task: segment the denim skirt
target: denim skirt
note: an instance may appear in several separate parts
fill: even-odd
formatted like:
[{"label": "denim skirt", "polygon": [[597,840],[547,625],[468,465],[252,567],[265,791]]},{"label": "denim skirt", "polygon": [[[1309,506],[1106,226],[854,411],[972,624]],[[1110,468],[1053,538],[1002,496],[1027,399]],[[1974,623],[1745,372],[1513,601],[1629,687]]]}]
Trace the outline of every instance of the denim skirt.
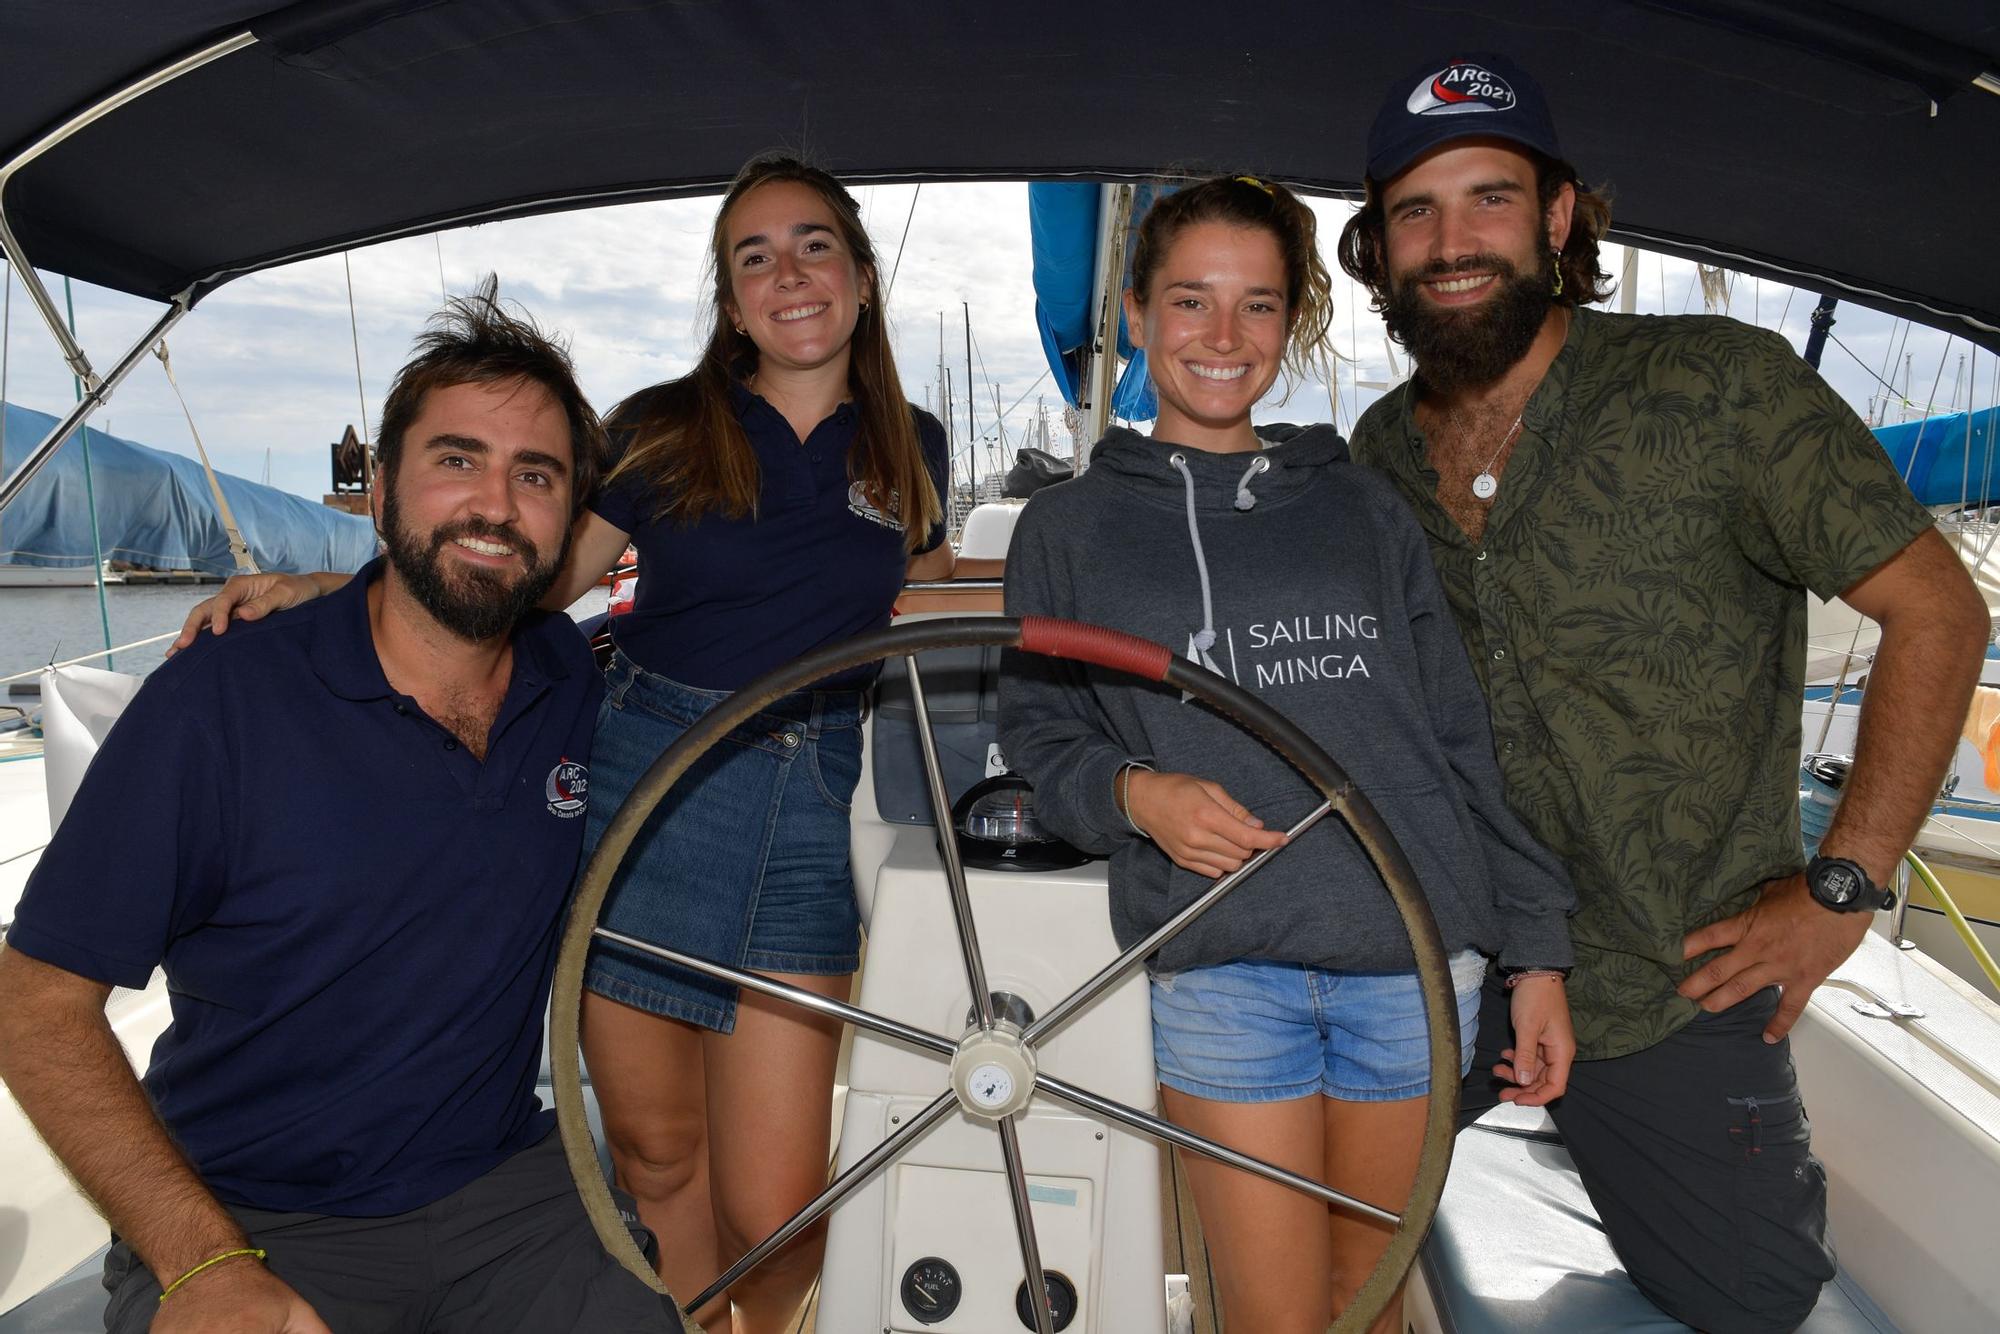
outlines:
[{"label": "denim skirt", "polygon": [[[861,691],[796,692],[771,703],[715,744],[670,790],[634,840],[607,894],[599,923],[622,934],[706,959],[757,972],[838,975],[855,972],[859,959],[859,919],[849,859],[849,810],[861,767]],[[614,655],[594,742],[585,850],[593,852],[622,802],[662,752],[727,694],[694,688],[644,670],[621,653]],[[724,1033],[733,1031],[738,988],[601,938],[593,946],[584,984],[596,995]]]}]

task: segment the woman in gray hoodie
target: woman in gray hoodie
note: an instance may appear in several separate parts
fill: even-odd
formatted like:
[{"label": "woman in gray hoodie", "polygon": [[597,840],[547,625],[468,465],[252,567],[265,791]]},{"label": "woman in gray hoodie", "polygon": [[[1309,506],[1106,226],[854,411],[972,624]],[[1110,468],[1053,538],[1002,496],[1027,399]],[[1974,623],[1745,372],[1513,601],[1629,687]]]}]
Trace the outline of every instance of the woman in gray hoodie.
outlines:
[{"label": "woman in gray hoodie", "polygon": [[[1169,645],[1277,706],[1335,756],[1377,805],[1418,871],[1451,959],[1468,1064],[1485,956],[1509,971],[1518,1044],[1501,1070],[1519,1103],[1540,1104],[1560,1094],[1574,1048],[1563,989],[1573,892],[1561,868],[1505,807],[1484,705],[1416,522],[1387,481],[1352,463],[1332,426],[1252,428],[1251,412],[1285,367],[1304,374],[1326,337],[1332,299],[1309,208],[1284,188],[1239,176],[1209,180],[1160,199],[1141,225],[1124,312],[1160,398],[1155,435],[1111,429],[1077,480],[1038,493],[1020,518],[1006,566],[1008,615],[1047,614],[1116,627]],[[1409,944],[1386,890],[1344,824],[1319,823],[1151,960],[1156,1057],[1168,1117],[1208,1137],[1391,1208],[1407,1197],[1416,1168],[1428,1089],[1428,1037]],[[1014,653],[1001,682],[1001,742],[1010,763],[1032,781],[1050,826],[1081,848],[1110,856],[1111,913],[1121,946],[1136,941],[1319,804],[1319,794],[1260,742],[1174,690],[1083,665]],[[1358,1289],[1391,1236],[1387,1227],[1200,1158],[1186,1163],[1230,1326],[1317,1334]],[[1394,1303],[1377,1329],[1397,1329]]]}]

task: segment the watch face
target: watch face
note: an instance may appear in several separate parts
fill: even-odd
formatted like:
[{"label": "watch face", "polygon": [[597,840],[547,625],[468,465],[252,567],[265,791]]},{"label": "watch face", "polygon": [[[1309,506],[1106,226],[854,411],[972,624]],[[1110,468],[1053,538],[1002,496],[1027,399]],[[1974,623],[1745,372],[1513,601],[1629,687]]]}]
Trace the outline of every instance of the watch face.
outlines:
[{"label": "watch face", "polygon": [[1820,896],[1829,903],[1843,905],[1854,901],[1860,893],[1862,886],[1859,878],[1846,867],[1836,865],[1822,869],[1818,877],[1817,885]]}]

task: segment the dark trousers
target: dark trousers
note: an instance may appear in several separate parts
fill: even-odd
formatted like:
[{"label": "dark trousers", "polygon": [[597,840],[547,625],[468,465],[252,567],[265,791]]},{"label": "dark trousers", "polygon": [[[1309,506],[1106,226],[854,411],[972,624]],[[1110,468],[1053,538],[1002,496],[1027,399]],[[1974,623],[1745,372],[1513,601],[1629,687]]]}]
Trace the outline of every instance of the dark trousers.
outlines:
[{"label": "dark trousers", "polygon": [[[1802,1106],[1788,1040],[1768,1045],[1761,1036],[1779,1000],[1773,987],[1717,1015],[1702,1014],[1670,1037],[1640,1052],[1605,1060],[1575,1062],[1565,1095],[1549,1108],[1606,1232],[1635,1286],[1666,1313],[1710,1334],[1760,1334],[1793,1330],[1805,1320],[1836,1267],[1826,1232],[1825,1170],[1810,1151],[1810,1126]],[[1484,990],[1475,1062],[1462,1090],[1461,1128],[1497,1104],[1500,1085],[1491,1074],[1501,1048],[1512,1045],[1507,992],[1490,976]]]},{"label": "dark trousers", "polygon": [[[269,1268],[307,1301],[335,1334],[681,1334],[683,1326],[670,1304],[606,1253],[589,1221],[568,1170],[558,1134],[551,1134],[463,1188],[424,1208],[386,1218],[351,1218],[230,1208],[254,1245],[269,1251]],[[104,1283],[111,1296],[104,1323],[109,1334],[144,1334],[159,1309],[160,1282],[122,1241],[106,1255]]]}]

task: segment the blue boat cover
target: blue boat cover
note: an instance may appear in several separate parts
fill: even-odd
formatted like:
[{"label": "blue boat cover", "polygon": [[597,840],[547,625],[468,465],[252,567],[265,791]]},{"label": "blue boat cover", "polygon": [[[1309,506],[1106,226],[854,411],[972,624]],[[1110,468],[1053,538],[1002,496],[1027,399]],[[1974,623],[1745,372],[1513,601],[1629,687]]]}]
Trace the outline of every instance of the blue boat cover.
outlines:
[{"label": "blue boat cover", "polygon": [[[88,439],[90,474],[104,558],[149,568],[229,575],[235,564],[200,462],[90,429]],[[220,472],[218,479],[259,569],[269,571],[358,570],[374,553],[376,544],[371,520],[330,509],[286,492]],[[85,451],[81,435],[72,436],[0,517],[0,564],[89,569],[95,561],[84,469]],[[57,422],[53,416],[6,403],[4,449],[0,451],[0,475],[10,475]]]},{"label": "blue boat cover", "polygon": [[[1083,359],[1094,331],[1092,303],[1102,187],[1095,183],[1037,182],[1029,185],[1029,208],[1036,317],[1046,357],[1065,401],[1079,407]],[[1150,420],[1157,415],[1157,399],[1146,369],[1144,352],[1132,347],[1121,308],[1117,335],[1118,355],[1128,361],[1113,394],[1112,415],[1128,421]],[[1135,186],[1133,217],[1135,224],[1159,193],[1159,186]],[[1126,270],[1118,285],[1121,292],[1129,279],[1132,246],[1128,238]]]},{"label": "blue boat cover", "polygon": [[1920,502],[1928,506],[1980,506],[2000,499],[2000,441],[1995,435],[2000,426],[2000,406],[1975,412],[1963,412],[1873,429],[1875,434]]}]

